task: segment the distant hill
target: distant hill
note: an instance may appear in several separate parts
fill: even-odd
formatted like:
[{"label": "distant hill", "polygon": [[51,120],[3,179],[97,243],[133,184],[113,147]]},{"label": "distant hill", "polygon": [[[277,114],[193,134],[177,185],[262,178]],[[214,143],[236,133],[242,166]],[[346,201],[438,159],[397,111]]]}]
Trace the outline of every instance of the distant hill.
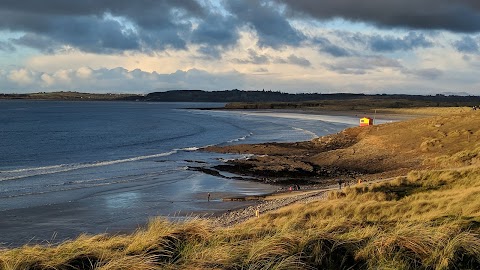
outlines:
[{"label": "distant hill", "polygon": [[[476,96],[466,96],[444,95],[440,94],[432,96],[393,94],[380,94],[374,95],[347,93],[328,94],[314,93],[301,93],[297,94],[269,91],[247,91],[234,89],[236,90],[213,91],[193,90],[174,90],[163,92],[156,92],[148,94],[144,98],[145,101],[176,102],[223,102],[227,103],[236,102],[248,103],[269,102],[303,102],[307,101],[338,100],[360,100],[364,99],[377,100],[393,100],[416,101],[420,101],[437,103],[460,103],[457,105],[480,105],[480,97]],[[448,106],[456,106],[454,104]]]},{"label": "distant hill", "polygon": [[[111,93],[103,94],[85,93],[66,91],[68,92],[44,92],[24,94],[0,94],[0,99],[26,99],[49,100],[96,100],[109,101],[116,100],[162,102],[210,102],[237,103],[230,108],[285,108],[312,107],[324,106],[326,102],[333,102],[338,105],[337,101],[350,102],[356,105],[360,103],[374,104],[375,103],[389,103],[384,107],[405,107],[406,105],[431,106],[467,106],[480,105],[480,96],[445,95],[441,94],[433,95],[425,95],[381,94],[373,95],[349,93],[324,94],[318,93],[300,93],[296,94],[270,91],[248,91],[235,89],[233,90],[215,91],[193,90],[174,90],[163,92],[154,92],[146,95],[124,94],[117,94]],[[278,104],[272,104],[274,102]]]},{"label": "distant hill", "polygon": [[139,95],[129,94],[104,93],[100,94],[94,93],[83,93],[70,91],[60,92],[43,92],[23,94],[0,94],[0,99],[16,99],[39,100],[62,100],[95,101],[101,101],[136,100],[142,100],[143,96]]},{"label": "distant hill", "polygon": [[261,101],[259,102],[268,101],[302,101],[311,100],[318,98],[319,94],[292,94],[279,92],[265,91],[248,91],[238,90],[215,91],[191,90],[175,90],[163,92],[157,92],[151,93],[145,96],[146,101],[178,102],[254,102]]}]

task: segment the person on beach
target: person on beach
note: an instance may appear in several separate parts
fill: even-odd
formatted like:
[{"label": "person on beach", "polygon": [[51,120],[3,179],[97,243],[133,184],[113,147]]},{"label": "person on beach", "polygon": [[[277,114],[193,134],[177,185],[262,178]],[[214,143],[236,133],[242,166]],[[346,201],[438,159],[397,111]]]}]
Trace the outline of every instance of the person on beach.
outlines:
[{"label": "person on beach", "polygon": [[207,198],[208,202],[210,202],[210,199],[211,195],[212,194],[208,193]]},{"label": "person on beach", "polygon": [[341,190],[342,189],[342,185],[343,181],[342,179],[338,179],[339,189]]}]

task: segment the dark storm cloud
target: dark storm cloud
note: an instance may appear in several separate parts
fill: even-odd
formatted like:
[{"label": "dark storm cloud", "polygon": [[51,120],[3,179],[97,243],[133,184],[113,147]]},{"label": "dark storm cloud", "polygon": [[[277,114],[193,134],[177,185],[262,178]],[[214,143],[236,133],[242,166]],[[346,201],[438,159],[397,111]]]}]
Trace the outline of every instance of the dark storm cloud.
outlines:
[{"label": "dark storm cloud", "polygon": [[[53,0],[45,0],[41,1],[33,0],[4,0],[0,2],[0,10],[18,14],[30,15],[35,14],[39,16],[84,16],[93,15],[100,16],[107,12],[121,16],[125,16],[132,19],[142,25],[146,26],[150,25],[154,26],[158,26],[160,22],[166,22],[164,15],[169,13],[172,8],[177,8],[192,14],[201,15],[204,11],[199,2],[192,0],[138,0],[134,1],[124,0],[91,0],[75,1]],[[19,18],[19,21],[28,21],[30,18]],[[158,16],[151,16],[154,14]]]},{"label": "dark storm cloud", "polygon": [[429,69],[425,69],[415,70],[404,72],[404,73],[408,74],[412,74],[418,77],[426,79],[432,80],[436,79],[440,77],[444,74],[443,71],[440,70],[435,68],[431,68]]},{"label": "dark storm cloud", "polygon": [[[28,46],[47,52],[54,52],[63,47],[80,49],[87,52],[111,54],[127,51],[137,51],[149,53],[168,48],[185,49],[191,44],[198,45],[198,52],[210,58],[221,58],[223,52],[238,44],[241,31],[252,31],[258,38],[258,46],[281,49],[286,46],[299,47],[311,42],[322,52],[335,57],[351,57],[359,54],[344,45],[320,38],[314,40],[293,26],[291,18],[308,19],[312,17],[323,20],[341,17],[351,21],[370,22],[380,26],[403,27],[427,29],[447,29],[455,31],[471,32],[480,30],[480,4],[472,0],[449,1],[445,0],[404,0],[366,0],[361,2],[350,0],[327,0],[321,1],[299,0],[226,0],[213,2],[197,0],[140,0],[136,1],[118,0],[82,0],[75,1],[53,0],[2,0],[0,4],[0,30],[24,33],[22,37],[11,40],[11,44],[3,44],[2,48],[18,45]],[[402,38],[387,36],[377,36],[363,37],[363,44],[369,49],[375,52],[388,52],[433,46],[423,34],[412,32]],[[463,50],[464,46],[458,42],[458,49]]]},{"label": "dark storm cloud", "polygon": [[333,31],[329,34],[337,40],[335,43],[325,37],[317,37],[312,40],[312,44],[318,47],[319,51],[335,57],[344,57],[359,56],[363,54],[358,49],[360,48],[366,49],[374,53],[380,53],[400,51],[407,51],[419,48],[427,48],[435,46],[423,33],[410,32],[402,37],[397,37],[389,35],[370,35],[359,33],[354,33],[346,31]]},{"label": "dark storm cloud", "polygon": [[364,34],[359,32],[337,31],[332,31],[330,34],[340,40],[338,43],[342,45],[356,48],[355,50],[342,47],[331,43],[328,39],[322,38],[316,38],[316,43],[320,45],[322,51],[336,57],[355,56],[361,55],[360,49],[365,49],[374,53],[386,53],[400,51],[409,51],[421,48],[430,48],[436,45],[429,39],[426,34],[414,32],[412,31],[403,36],[383,35],[376,34],[374,35]]},{"label": "dark storm cloud", "polygon": [[309,67],[311,66],[311,62],[307,59],[303,57],[299,57],[292,54],[287,58],[289,63],[300,66],[305,67]]},{"label": "dark storm cloud", "polygon": [[318,45],[320,46],[320,51],[321,51],[335,57],[343,57],[350,56],[354,53],[351,52],[347,49],[334,44],[329,40],[325,38],[321,37],[323,38],[316,38],[313,42]]},{"label": "dark storm cloud", "polygon": [[454,1],[448,0],[384,0],[380,1],[376,0],[365,0],[361,1],[353,0],[325,0],[321,1],[301,0],[274,0],[277,2],[286,4],[292,15],[300,17],[306,14],[310,16],[321,20],[325,20],[337,18],[343,18],[350,21],[372,23],[379,26],[390,27],[404,27],[414,29],[439,29],[448,30],[456,32],[476,32],[480,31],[480,2],[477,0],[458,0]]},{"label": "dark storm cloud", "polygon": [[480,51],[480,49],[479,44],[477,40],[469,36],[465,36],[460,40],[457,41],[453,44],[456,49],[460,52],[465,53],[479,53]]},{"label": "dark storm cloud", "polygon": [[192,25],[188,20],[203,16],[204,12],[203,7],[194,0],[169,1],[165,0],[154,1],[146,0],[133,1],[117,0],[105,0],[95,1],[91,0],[77,1],[46,0],[42,1],[31,0],[20,1],[5,0],[0,2],[0,29],[27,32],[26,36],[17,40],[18,43],[45,50],[45,43],[42,39],[50,39],[52,43],[76,47],[84,51],[102,53],[121,52],[125,50],[147,50],[163,49],[168,46],[180,49],[185,48],[186,44],[185,36],[189,34]]},{"label": "dark storm cloud", "polygon": [[39,35],[32,33],[28,33],[19,38],[9,40],[15,44],[39,49],[45,52],[52,52],[50,49],[59,45],[51,39],[44,36]]},{"label": "dark storm cloud", "polygon": [[231,16],[225,16],[218,14],[210,14],[192,33],[191,41],[195,43],[211,45],[216,45],[227,46],[235,44],[239,36],[236,25],[237,23],[235,19]]},{"label": "dark storm cloud", "polygon": [[249,50],[248,51],[248,58],[246,59],[234,59],[233,61],[240,64],[256,64],[258,65],[267,64],[271,62],[271,57],[268,55],[264,54],[260,54],[255,51],[256,50],[251,49]]},{"label": "dark storm cloud", "polygon": [[214,46],[202,45],[198,48],[197,52],[201,54],[200,59],[208,59],[212,60],[219,59],[222,57],[222,47],[218,46]]},{"label": "dark storm cloud", "polygon": [[0,51],[11,52],[15,51],[15,47],[11,44],[7,42],[1,41],[0,42]]},{"label": "dark storm cloud", "polygon": [[384,69],[388,69],[393,70],[408,76],[413,76],[421,79],[434,80],[439,78],[444,75],[443,71],[436,68],[416,69],[410,69],[402,65],[398,60],[389,58],[382,56],[361,56],[357,57],[352,57],[335,62],[331,64],[326,64],[325,67],[330,70],[342,74],[365,75],[377,71],[381,71]]},{"label": "dark storm cloud", "polygon": [[230,15],[223,15],[214,13],[210,13],[199,25],[192,33],[190,41],[193,43],[202,45],[198,51],[205,55],[215,58],[221,58],[221,52],[225,49],[234,46],[240,37],[236,19]]},{"label": "dark storm cloud", "polygon": [[147,52],[169,48],[186,49],[189,43],[200,45],[199,52],[211,57],[220,57],[223,51],[237,44],[240,37],[239,29],[251,29],[258,35],[258,46],[280,48],[286,45],[297,46],[307,38],[293,27],[279,8],[278,4],[269,0],[260,1],[254,0],[240,0],[222,1],[222,9],[210,3],[196,0],[141,0],[137,1],[115,0],[90,0],[76,1],[46,0],[42,1],[32,0],[5,0],[0,2],[0,30],[8,30],[14,32],[25,32],[25,36],[14,41],[14,43],[36,48],[46,52],[52,52],[65,45],[89,52],[100,53],[120,53],[127,50]]},{"label": "dark storm cloud", "polygon": [[414,32],[410,32],[409,34],[402,38],[398,38],[391,36],[384,36],[376,35],[369,38],[368,43],[372,51],[379,52],[388,52],[399,51],[401,50],[406,51],[418,48],[425,48],[432,47],[433,43],[427,40],[423,34],[418,34]]},{"label": "dark storm cloud", "polygon": [[397,60],[388,58],[381,56],[366,56],[364,57],[354,57],[347,59],[341,60],[334,63],[325,65],[327,69],[343,74],[352,74],[361,75],[369,73],[375,70],[386,68],[396,69],[403,70],[404,68]]},{"label": "dark storm cloud", "polygon": [[230,0],[226,2],[226,8],[242,22],[256,31],[259,39],[258,46],[267,46],[277,48],[287,45],[297,46],[305,39],[304,35],[292,27],[290,23],[282,13],[278,9],[276,5],[269,1],[247,0]]},{"label": "dark storm cloud", "polygon": [[244,64],[249,64],[262,65],[271,63],[280,64],[288,64],[295,65],[303,67],[309,67],[313,64],[306,58],[297,56],[292,54],[286,58],[277,57],[273,57],[267,54],[260,54],[251,49],[247,51],[249,55],[247,59],[233,59],[233,63]]},{"label": "dark storm cloud", "polygon": [[331,44],[321,48],[321,51],[336,57],[342,57],[349,56],[352,54],[347,49],[340,47],[336,45]]},{"label": "dark storm cloud", "polygon": [[265,68],[259,68],[257,69],[253,72],[261,73],[265,73],[269,72],[269,70]]}]

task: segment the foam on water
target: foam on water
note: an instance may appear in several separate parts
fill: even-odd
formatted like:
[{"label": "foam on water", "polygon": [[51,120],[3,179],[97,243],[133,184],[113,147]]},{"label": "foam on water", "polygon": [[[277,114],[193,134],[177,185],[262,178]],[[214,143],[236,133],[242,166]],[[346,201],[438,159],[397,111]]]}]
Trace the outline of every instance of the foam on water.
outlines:
[{"label": "foam on water", "polygon": [[185,147],[187,148],[176,149],[174,150],[187,151],[196,151],[200,149],[200,147]]},{"label": "foam on water", "polygon": [[241,137],[226,141],[228,142],[226,143],[232,143],[236,142],[243,141],[252,136],[253,134],[251,131],[249,134]]},{"label": "foam on water", "polygon": [[0,174],[0,181],[19,179],[34,176],[52,174],[77,170],[81,169],[97,167],[113,165],[122,163],[131,162],[155,158],[169,156],[178,152],[178,150],[173,150],[171,151],[157,154],[140,156],[123,159],[106,161],[102,161],[90,163],[64,164],[40,167],[25,168],[13,170],[1,171]]},{"label": "foam on water", "polygon": [[304,133],[312,136],[312,139],[315,138],[319,137],[318,136],[317,134],[311,131],[304,129],[295,127],[291,127],[295,130],[300,131]]}]

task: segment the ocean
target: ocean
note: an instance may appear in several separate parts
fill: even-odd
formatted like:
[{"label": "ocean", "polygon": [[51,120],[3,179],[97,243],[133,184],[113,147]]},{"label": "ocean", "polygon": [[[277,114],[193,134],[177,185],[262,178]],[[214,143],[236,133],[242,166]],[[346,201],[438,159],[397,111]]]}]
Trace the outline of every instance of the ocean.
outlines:
[{"label": "ocean", "polygon": [[[162,216],[172,219],[182,219],[193,215],[214,213],[240,207],[236,202],[222,202],[222,197],[240,194],[251,195],[272,192],[278,188],[274,186],[213,176],[189,169],[191,167],[209,167],[240,156],[204,152],[198,149],[206,146],[244,143],[287,142],[309,140],[315,137],[337,132],[358,122],[356,118],[307,115],[292,113],[201,110],[196,108],[223,107],[218,103],[157,103],[135,102],[92,102],[1,100],[0,106],[0,243],[7,245],[20,245],[28,242],[59,241],[85,233],[119,232],[128,231],[146,223],[151,216]],[[212,202],[206,200],[207,193],[211,193]]]}]

